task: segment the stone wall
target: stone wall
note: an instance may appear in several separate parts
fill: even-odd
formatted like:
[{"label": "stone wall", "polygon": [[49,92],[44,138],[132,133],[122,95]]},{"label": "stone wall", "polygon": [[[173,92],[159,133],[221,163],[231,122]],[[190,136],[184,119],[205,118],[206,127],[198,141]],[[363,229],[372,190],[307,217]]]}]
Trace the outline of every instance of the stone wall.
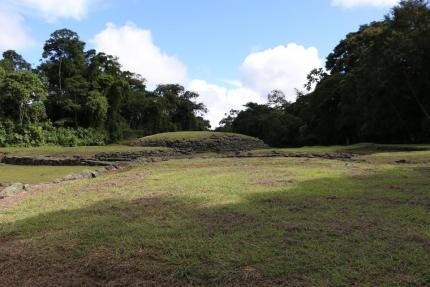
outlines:
[{"label": "stone wall", "polygon": [[109,166],[114,163],[123,162],[130,162],[135,161],[141,158],[171,157],[185,154],[187,153],[183,151],[167,150],[159,149],[161,150],[153,150],[130,152],[100,153],[88,157],[80,156],[60,157],[38,156],[28,156],[10,155],[6,154],[0,155],[0,163],[15,165],[44,166]]},{"label": "stone wall", "polygon": [[83,179],[88,179],[95,178],[107,172],[114,171],[125,167],[127,166],[115,165],[109,165],[111,166],[102,167],[95,170],[85,170],[81,172],[69,174],[62,177],[56,179],[49,183],[34,184],[34,185],[19,183],[0,183],[0,200],[5,198],[12,197],[31,190],[35,188],[43,186],[47,184],[57,184],[62,182]]}]

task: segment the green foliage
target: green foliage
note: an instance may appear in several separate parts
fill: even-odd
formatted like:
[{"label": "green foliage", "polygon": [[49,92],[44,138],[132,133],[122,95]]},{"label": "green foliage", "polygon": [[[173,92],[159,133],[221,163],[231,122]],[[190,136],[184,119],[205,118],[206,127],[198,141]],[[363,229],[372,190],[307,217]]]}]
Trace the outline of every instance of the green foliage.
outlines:
[{"label": "green foliage", "polygon": [[303,123],[300,119],[282,110],[279,106],[273,107],[266,105],[261,105],[250,103],[246,105],[247,109],[237,114],[237,116],[231,124],[232,130],[235,132],[249,135],[254,137],[258,137],[271,146],[277,146],[296,145],[300,140],[300,128]]},{"label": "green foliage", "polygon": [[425,0],[410,0],[400,2],[384,20],[364,25],[356,32],[348,34],[335,48],[326,60],[326,69],[315,69],[308,75],[308,82],[305,86],[306,93],[299,92],[297,101],[291,104],[285,101],[281,93],[276,91],[269,95],[268,105],[247,104],[245,111],[228,116],[222,121],[220,130],[239,132],[258,137],[275,146],[292,145],[329,144],[350,144],[359,142],[410,143],[428,142],[430,138],[430,80],[430,9]]},{"label": "green foliage", "polygon": [[430,86],[430,10],[425,1],[418,0],[403,1],[382,21],[362,26],[358,32],[348,34],[327,58],[326,68],[329,73],[321,76],[317,81],[316,90],[302,99],[302,106],[298,106],[299,111],[305,104],[313,114],[305,118],[309,128],[322,143],[348,143],[362,141],[391,142],[420,142],[429,140],[425,127],[430,121],[430,104],[428,93]]},{"label": "green foliage", "polygon": [[58,144],[63,146],[98,145],[108,142],[116,142],[133,135],[145,135],[168,131],[195,130],[206,130],[210,127],[209,122],[200,117],[206,110],[203,104],[196,102],[198,94],[185,90],[181,85],[161,85],[153,92],[146,90],[145,81],[141,76],[122,70],[117,58],[93,50],[85,51],[85,43],[81,41],[77,33],[67,29],[54,31],[46,42],[44,47],[42,64],[35,71],[16,51],[6,51],[0,61],[0,122],[7,122],[0,126],[0,145],[11,145],[34,146],[45,144]]},{"label": "green foliage", "polygon": [[100,130],[89,128],[90,129],[76,128],[53,128],[46,131],[45,135],[47,144],[59,145],[67,147],[82,146],[92,146],[105,145],[107,142],[107,135],[104,130]]},{"label": "green foliage", "polygon": [[57,145],[69,147],[74,146],[89,146],[106,145],[108,138],[107,133],[103,130],[99,130],[91,128],[87,129],[81,128],[54,128],[51,123],[37,124],[27,124],[23,126],[15,125],[13,121],[9,120],[4,121],[0,121],[0,147],[13,146],[23,146],[28,147],[32,146],[53,145]]},{"label": "green foliage", "polygon": [[7,145],[8,135],[8,133],[5,127],[1,124],[0,125],[0,146],[3,147]]},{"label": "green foliage", "polygon": [[46,99],[47,93],[40,79],[34,73],[26,71],[21,72],[11,72],[4,77],[0,84],[0,106],[2,107],[1,114],[3,117],[10,118],[19,122],[21,126],[22,124],[35,122],[46,117],[45,111],[43,107],[41,107],[41,102]]},{"label": "green foliage", "polygon": [[2,81],[6,74],[6,72],[4,68],[0,66],[0,81]]},{"label": "green foliage", "polygon": [[107,98],[97,91],[93,91],[88,94],[88,98],[85,104],[85,111],[87,115],[89,121],[89,125],[93,127],[102,127],[107,118],[107,114],[109,105]]},{"label": "green foliage", "polygon": [[23,57],[15,51],[11,50],[10,50],[3,52],[3,58],[0,62],[0,67],[9,72],[24,71],[30,71],[31,69],[31,64],[30,64],[26,61],[25,61]]},{"label": "green foliage", "polygon": [[[221,122],[220,131],[238,132],[257,137],[274,146],[313,144],[349,144],[359,142],[415,143],[430,141],[430,80],[430,10],[425,0],[409,0],[400,2],[384,20],[364,25],[356,32],[350,33],[338,44],[327,58],[325,69],[315,69],[309,74],[305,92],[299,92],[296,103],[289,103],[282,92],[275,90],[268,96],[268,105],[249,103],[243,112],[234,111]],[[207,111],[205,106],[197,101],[199,95],[177,84],[160,85],[153,91],[147,91],[144,77],[122,70],[117,58],[94,50],[85,51],[85,43],[81,41],[78,34],[68,29],[54,31],[45,43],[42,64],[35,71],[16,51],[6,51],[0,61],[0,121],[6,122],[10,120],[17,125],[12,129],[3,126],[0,135],[2,144],[37,145],[44,142],[66,145],[79,145],[84,141],[83,136],[89,137],[88,142],[94,144],[119,141],[130,135],[147,135],[165,132],[182,131],[202,131],[210,129],[210,123],[202,117]],[[43,131],[50,131],[46,137],[38,136],[36,125],[41,125]],[[46,130],[46,123],[53,122],[54,127]],[[98,131],[94,136],[83,131]]]},{"label": "green foliage", "polygon": [[28,124],[24,126],[16,125],[10,120],[0,122],[0,146],[37,146],[45,144],[45,135],[42,127],[38,125],[32,124]]}]

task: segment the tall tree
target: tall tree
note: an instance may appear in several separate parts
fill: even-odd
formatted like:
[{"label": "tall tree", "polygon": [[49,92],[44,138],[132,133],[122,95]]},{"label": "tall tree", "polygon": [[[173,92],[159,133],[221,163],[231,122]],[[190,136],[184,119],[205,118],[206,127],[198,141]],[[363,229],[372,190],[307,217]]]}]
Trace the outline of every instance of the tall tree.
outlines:
[{"label": "tall tree", "polygon": [[359,31],[347,35],[327,58],[326,67],[328,74],[321,72],[309,76],[310,82],[317,83],[316,89],[306,97],[308,108],[313,112],[306,120],[309,129],[324,143],[350,143],[360,141],[399,142],[413,142],[422,141],[427,138],[430,125],[430,100],[427,93],[430,88],[430,11],[426,1],[420,0],[409,0],[400,2],[384,20],[360,27]]},{"label": "tall tree", "polygon": [[30,64],[19,54],[16,51],[12,50],[8,50],[3,53],[3,58],[0,62],[0,66],[4,68],[5,70],[10,72],[23,71],[30,71],[31,69],[31,64]]},{"label": "tall tree", "polygon": [[334,49],[327,59],[325,69],[315,69],[308,75],[308,82],[305,86],[306,92],[301,92],[294,104],[284,104],[281,93],[275,91],[271,94],[267,105],[247,104],[245,111],[239,112],[235,118],[225,118],[224,123],[230,125],[233,131],[240,132],[259,137],[273,144],[347,144],[359,142],[407,143],[430,141],[430,10],[426,0],[409,0],[400,2],[384,20],[361,26],[357,32],[349,33]]},{"label": "tall tree", "polygon": [[18,122],[21,126],[26,123],[31,122],[37,122],[46,116],[43,101],[46,99],[47,93],[43,84],[39,78],[33,73],[26,71],[22,72],[13,72],[8,74],[3,80],[0,85],[0,106],[2,107],[3,117],[12,119]]},{"label": "tall tree", "polygon": [[204,104],[196,102],[198,94],[190,91],[186,91],[183,86],[175,84],[168,85],[159,85],[153,93],[158,97],[162,110],[162,119],[164,122],[166,129],[171,131],[184,130],[192,130],[196,128],[197,123],[196,116],[200,113],[205,113],[207,110]]},{"label": "tall tree", "polygon": [[46,42],[44,46],[43,59],[45,60],[40,67],[48,77],[51,91],[48,103],[49,107],[48,111],[54,120],[63,120],[71,122],[77,127],[79,124],[79,114],[85,104],[84,101],[88,92],[88,83],[84,76],[86,65],[85,52],[84,54],[85,43],[81,41],[77,33],[67,29],[62,29],[54,32]]}]

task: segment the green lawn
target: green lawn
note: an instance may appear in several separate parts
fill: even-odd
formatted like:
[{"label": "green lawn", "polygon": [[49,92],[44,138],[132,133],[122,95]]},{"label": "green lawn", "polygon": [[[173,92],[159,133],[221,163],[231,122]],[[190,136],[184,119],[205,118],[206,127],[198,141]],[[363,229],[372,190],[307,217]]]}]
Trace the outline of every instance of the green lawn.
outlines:
[{"label": "green lawn", "polygon": [[[347,162],[332,160],[289,158],[209,159],[176,160],[139,166],[128,170],[94,179],[62,184],[56,188],[35,194],[0,212],[0,276],[4,285],[17,286],[30,282],[35,286],[54,285],[95,286],[183,286],[187,285],[218,286],[428,286],[430,282],[430,153],[420,152],[365,155],[362,161]],[[407,164],[395,164],[399,159],[412,160],[417,158],[421,160]]]},{"label": "green lawn", "polygon": [[87,156],[96,154],[104,152],[108,153],[123,152],[136,152],[145,150],[162,149],[169,149],[162,147],[137,147],[125,145],[109,145],[107,146],[88,146],[70,147],[50,146],[46,146],[27,148],[23,147],[23,148],[12,147],[4,148],[0,148],[0,153],[8,153],[17,155],[28,156],[65,156],[80,155]]},{"label": "green lawn", "polygon": [[28,184],[44,183],[49,182],[69,174],[76,173],[86,170],[91,170],[95,168],[79,166],[21,166],[11,165],[0,165],[0,183],[16,183],[18,182]]}]

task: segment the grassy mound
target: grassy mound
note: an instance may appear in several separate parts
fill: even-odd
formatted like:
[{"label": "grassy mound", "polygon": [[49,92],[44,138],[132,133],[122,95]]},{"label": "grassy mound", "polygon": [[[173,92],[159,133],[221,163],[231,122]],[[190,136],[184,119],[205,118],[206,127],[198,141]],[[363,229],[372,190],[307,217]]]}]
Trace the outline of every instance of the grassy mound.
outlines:
[{"label": "grassy mound", "polygon": [[213,137],[232,136],[237,136],[243,138],[251,139],[255,139],[255,138],[248,136],[240,134],[232,133],[219,132],[201,131],[187,131],[183,132],[174,132],[162,133],[149,136],[143,138],[143,140],[200,140],[209,138]]},{"label": "grassy mound", "polygon": [[130,145],[148,147],[166,147],[180,149],[185,149],[197,152],[205,152],[209,151],[218,152],[225,152],[250,150],[268,147],[264,143],[264,142],[256,138],[239,134],[230,133],[208,132],[172,132],[170,133],[163,133],[150,136],[139,139],[131,143]]}]

